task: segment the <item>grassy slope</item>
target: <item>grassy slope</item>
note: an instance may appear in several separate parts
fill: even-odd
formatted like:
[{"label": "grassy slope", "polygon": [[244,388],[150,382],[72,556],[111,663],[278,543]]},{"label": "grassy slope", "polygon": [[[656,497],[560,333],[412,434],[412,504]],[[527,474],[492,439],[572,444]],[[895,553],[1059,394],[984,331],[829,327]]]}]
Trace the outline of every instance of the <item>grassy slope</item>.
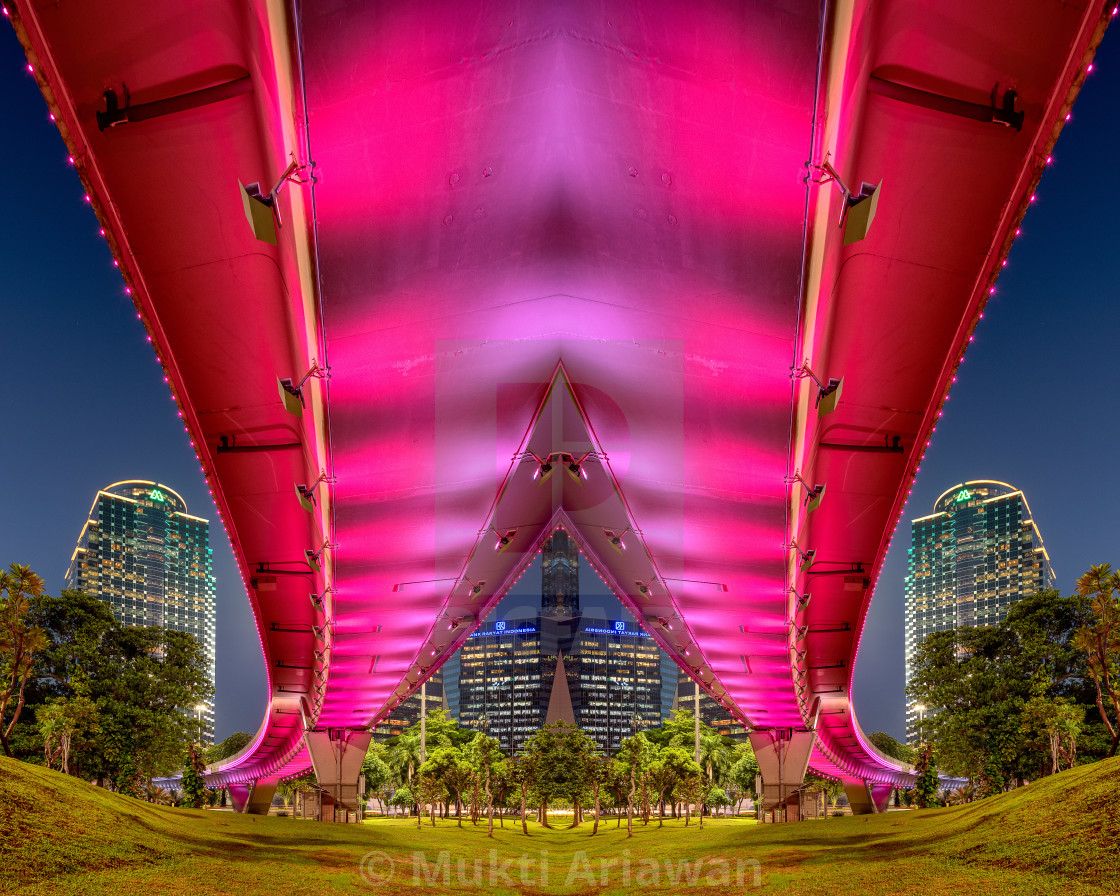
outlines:
[{"label": "grassy slope", "polygon": [[[388,820],[357,827],[157,807],[114,795],[55,773],[0,758],[0,893],[65,893],[270,894],[280,891],[320,894],[367,890],[359,868],[363,855],[379,849],[393,858],[397,873],[379,893],[432,893],[433,887],[412,886],[412,854],[423,849],[431,862],[442,848],[456,857],[481,857],[485,874],[491,847],[503,858],[549,850],[549,892],[623,893],[621,865],[612,869],[606,888],[590,887],[584,877],[562,886],[576,852],[583,849],[597,874],[599,857],[619,856],[628,848],[635,876],[643,859],[753,858],[761,862],[763,891],[790,893],[944,894],[975,893],[1120,893],[1120,758],[1067,772],[1002,797],[958,808],[838,819],[784,826],[759,826],[741,821],[717,821],[698,828],[638,826],[631,841],[609,821],[599,836],[589,839],[587,826],[570,832],[535,829],[528,840],[512,824],[488,842],[483,827],[457,829],[452,821],[417,830],[413,822]],[[740,893],[741,887],[699,886],[702,893]],[[484,887],[457,885],[454,871],[449,892],[477,892]],[[483,880],[487,893],[514,892]],[[661,892],[679,891],[662,879]]]}]

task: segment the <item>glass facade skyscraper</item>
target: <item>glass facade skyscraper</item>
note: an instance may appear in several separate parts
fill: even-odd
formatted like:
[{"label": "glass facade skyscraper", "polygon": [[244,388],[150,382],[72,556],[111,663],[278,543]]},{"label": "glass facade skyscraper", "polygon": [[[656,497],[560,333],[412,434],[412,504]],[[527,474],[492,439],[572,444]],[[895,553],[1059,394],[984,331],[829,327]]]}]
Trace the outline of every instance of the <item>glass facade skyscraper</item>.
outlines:
[{"label": "glass facade skyscraper", "polygon": [[[562,707],[576,725],[613,753],[627,736],[659,724],[670,712],[675,691],[677,667],[619,604],[614,619],[582,614],[580,603],[578,545],[561,529],[545,541],[541,554],[542,586],[538,612],[530,615],[523,610],[503,617],[500,603],[494,620],[473,634],[447,665],[446,690],[451,713],[462,725],[484,731],[498,740],[503,750],[516,749],[548,720],[550,707]],[[553,694],[556,687],[565,687],[568,694]]]},{"label": "glass facade skyscraper", "polygon": [[483,732],[496,739],[503,750],[515,750],[532,734],[544,725],[553,683],[542,649],[542,616],[530,618],[498,620],[473,633],[458,653],[457,701],[452,704],[458,711],[460,725]]},{"label": "glass facade skyscraper", "polygon": [[[999,481],[979,480],[959,484],[943,493],[935,502],[933,514],[912,521],[912,535],[905,586],[905,639],[906,683],[911,682],[913,657],[925,636],[933,632],[964,626],[991,625],[1002,621],[1014,600],[1054,586],[1055,577],[1043,541],[1022,491]],[[907,740],[915,742],[920,701],[907,699]]]},{"label": "glass facade skyscraper", "polygon": [[[193,634],[199,641],[207,657],[211,682],[215,674],[215,590],[208,520],[190,515],[182,497],[166,486],[149,481],[133,480],[112,484],[97,493],[65,576],[65,587],[99,597],[109,604],[116,619],[124,625],[156,625]],[[214,708],[211,703],[201,712],[208,732],[213,732]]]}]

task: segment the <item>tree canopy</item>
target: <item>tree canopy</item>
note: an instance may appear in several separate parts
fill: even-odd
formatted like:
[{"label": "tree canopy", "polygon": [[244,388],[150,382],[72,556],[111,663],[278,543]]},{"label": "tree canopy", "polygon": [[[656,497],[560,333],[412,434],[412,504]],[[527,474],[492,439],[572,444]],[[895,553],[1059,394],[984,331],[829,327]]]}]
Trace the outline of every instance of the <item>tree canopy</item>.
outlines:
[{"label": "tree canopy", "polygon": [[927,635],[914,657],[913,674],[907,694],[927,707],[919,735],[933,746],[941,768],[951,774],[1000,781],[1035,778],[1050,766],[1051,751],[1024,720],[1024,711],[1033,699],[1091,709],[1081,744],[1091,753],[1100,754],[1109,740],[1094,702],[1085,654],[1076,643],[1075,634],[1091,622],[1091,609],[1084,595],[1065,597],[1049,589],[1014,602],[1003,622],[993,626],[956,628]]},{"label": "tree canopy", "polygon": [[907,745],[900,742],[889,734],[879,731],[869,735],[868,740],[883,753],[901,761],[913,764],[917,758],[915,750]]},{"label": "tree canopy", "polygon": [[[190,634],[157,627],[124,626],[115,620],[106,602],[78,591],[65,590],[57,597],[25,588],[27,593],[22,625],[42,633],[26,678],[25,701],[27,711],[16,721],[8,710],[11,752],[33,762],[39,758],[86,777],[122,782],[131,790],[140,790],[145,779],[181,769],[198,732],[193,707],[212,698],[214,689],[208,678],[208,660],[199,642]],[[9,669],[10,649],[6,638],[0,639],[0,664]]]},{"label": "tree canopy", "polygon": [[240,751],[251,742],[253,735],[243,731],[239,731],[230,735],[220,742],[206,750],[205,757],[207,763],[214,763],[232,756]]}]

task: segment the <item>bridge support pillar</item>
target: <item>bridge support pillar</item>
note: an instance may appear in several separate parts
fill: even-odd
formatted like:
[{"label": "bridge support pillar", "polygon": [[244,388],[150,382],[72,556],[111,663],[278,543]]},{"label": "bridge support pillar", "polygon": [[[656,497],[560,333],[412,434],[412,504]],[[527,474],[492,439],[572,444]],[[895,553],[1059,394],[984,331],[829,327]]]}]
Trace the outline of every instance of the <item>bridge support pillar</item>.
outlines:
[{"label": "bridge support pillar", "polygon": [[359,781],[361,770],[372,735],[369,729],[328,728],[319,730],[309,729],[305,731],[305,738],[321,792],[319,820],[344,822],[349,820],[349,813],[356,813],[360,810]]},{"label": "bridge support pillar", "polygon": [[228,789],[233,810],[238,813],[244,813],[250,794],[250,785],[246,784],[229,784]]},{"label": "bridge support pillar", "polygon": [[279,783],[277,778],[259,779],[253,784],[245,809],[246,814],[267,815],[269,811]]},{"label": "bridge support pillar", "polygon": [[239,813],[263,815],[268,813],[278,785],[278,779],[260,779],[251,784],[228,784],[233,810]]},{"label": "bridge support pillar", "polygon": [[868,784],[862,781],[845,782],[844,787],[853,815],[881,813],[887,811],[893,787],[888,784]]},{"label": "bridge support pillar", "polygon": [[800,800],[797,792],[803,783],[809,760],[815,741],[815,730],[811,729],[756,729],[750,733],[750,740],[759,766],[761,782],[759,797],[764,819],[776,822],[800,820]]}]

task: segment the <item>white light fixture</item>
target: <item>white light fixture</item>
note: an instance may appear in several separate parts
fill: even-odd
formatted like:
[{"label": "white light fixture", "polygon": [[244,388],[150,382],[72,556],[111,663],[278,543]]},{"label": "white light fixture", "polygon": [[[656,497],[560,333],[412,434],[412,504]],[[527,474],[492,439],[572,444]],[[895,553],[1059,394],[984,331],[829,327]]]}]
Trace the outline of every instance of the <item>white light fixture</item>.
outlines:
[{"label": "white light fixture", "polygon": [[825,383],[810,368],[808,359],[805,359],[800,367],[793,370],[791,376],[796,379],[811,378],[818,387],[818,393],[816,399],[816,407],[819,418],[835,411],[841,396],[843,385],[843,378],[831,378]]},{"label": "white light fixture", "polygon": [[319,476],[311,485],[297,484],[295,490],[300,503],[309,513],[314,511],[316,504],[314,493],[318,486],[324,483],[331,484],[334,480],[327,476],[325,472],[321,472]]},{"label": "white light fixture", "polygon": [[530,451],[528,453],[536,463],[537,467],[532,476],[533,479],[543,483],[549,479],[554,471],[551,454],[544,458],[539,457]]},{"label": "white light fixture", "polygon": [[327,586],[321,594],[313,592],[309,593],[309,598],[314,608],[325,613],[326,613],[326,599],[328,595],[334,593],[334,589]]},{"label": "white light fixture", "polygon": [[563,455],[563,459],[566,471],[572,480],[578,483],[582,484],[582,480],[587,480],[587,475],[584,463],[594,453],[589,451],[577,459],[574,455],[570,454]]},{"label": "white light fixture", "polygon": [[621,554],[626,548],[623,537],[632,528],[628,526],[620,531],[616,531],[607,527],[603,529],[604,534],[612,548]]},{"label": "white light fixture", "polygon": [[245,216],[256,239],[277,246],[277,227],[282,225],[276,205],[276,200],[282,187],[289,181],[301,184],[310,183],[310,176],[301,177],[301,172],[309,171],[313,164],[301,166],[295,159],[293,154],[292,160],[279,179],[268,193],[262,193],[259,181],[246,185],[239,182],[240,192]]},{"label": "white light fixture", "polygon": [[800,558],[800,564],[799,568],[802,573],[807,572],[813,564],[815,556],[815,550],[802,550],[794,539],[790,544],[784,545],[785,548],[795,550],[798,554]]},{"label": "white light fixture", "polygon": [[305,557],[306,561],[313,572],[317,572],[321,571],[321,555],[329,548],[335,547],[329,541],[325,541],[318,551],[305,550]]},{"label": "white light fixture", "polygon": [[844,182],[826,155],[825,159],[819,166],[811,166],[825,176],[812,182],[819,184],[834,183],[844,198],[839,223],[844,231],[843,245],[847,246],[863,239],[867,236],[875,216],[881,192],[882,180],[877,184],[862,182],[858,193],[853,192]]},{"label": "white light fixture", "polygon": [[502,553],[509,548],[517,532],[516,528],[505,530],[504,532],[499,530],[492,525],[490,529],[498,538],[494,548],[498,553]]},{"label": "white light fixture", "polygon": [[286,411],[301,418],[305,406],[302,388],[310,378],[330,378],[329,367],[322,368],[318,366],[316,360],[312,358],[310,370],[296,383],[290,378],[277,378],[278,393]]},{"label": "white light fixture", "polygon": [[793,475],[787,478],[786,482],[791,484],[795,482],[800,483],[806,490],[805,503],[807,512],[811,512],[817,509],[823,500],[825,489],[825,484],[820,484],[810,485],[801,475],[799,471],[795,471]]}]

